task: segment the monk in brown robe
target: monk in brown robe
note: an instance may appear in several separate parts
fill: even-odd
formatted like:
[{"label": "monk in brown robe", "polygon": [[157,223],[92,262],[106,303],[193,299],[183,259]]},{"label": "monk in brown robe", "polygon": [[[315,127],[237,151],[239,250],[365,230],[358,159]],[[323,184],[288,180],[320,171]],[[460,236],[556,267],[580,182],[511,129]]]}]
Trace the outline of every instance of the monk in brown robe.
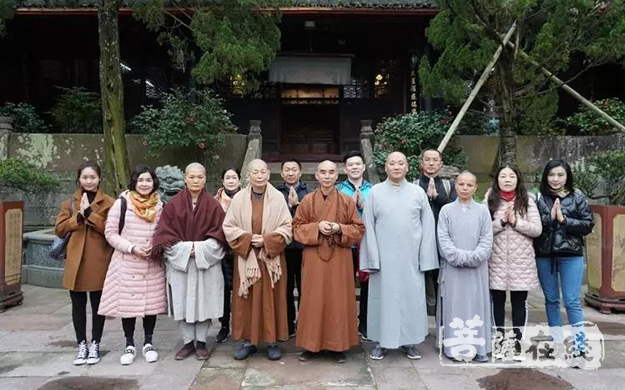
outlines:
[{"label": "monk in brown robe", "polygon": [[261,160],[253,160],[248,164],[247,175],[250,185],[238,192],[232,200],[223,225],[225,236],[235,255],[233,286],[234,295],[232,305],[232,332],[234,339],[244,341],[234,355],[235,360],[242,360],[257,352],[256,346],[260,341],[268,344],[267,355],[270,360],[277,360],[281,358],[281,351],[275,341],[288,339],[287,309],[286,300],[286,266],[284,253],[285,247],[292,241],[292,219],[283,195],[268,182],[270,172],[265,162]]},{"label": "monk in brown robe", "polygon": [[357,324],[354,276],[351,247],[360,241],[364,231],[364,225],[359,216],[354,200],[335,188],[338,173],[336,165],[330,161],[325,161],[319,164],[315,176],[320,184],[315,192],[306,196],[300,204],[293,221],[294,236],[296,240],[304,245],[302,269],[302,293],[299,312],[296,345],[305,349],[299,357],[299,361],[308,361],[321,350],[330,350],[336,362],[343,363],[347,360],[344,351],[359,343]]}]

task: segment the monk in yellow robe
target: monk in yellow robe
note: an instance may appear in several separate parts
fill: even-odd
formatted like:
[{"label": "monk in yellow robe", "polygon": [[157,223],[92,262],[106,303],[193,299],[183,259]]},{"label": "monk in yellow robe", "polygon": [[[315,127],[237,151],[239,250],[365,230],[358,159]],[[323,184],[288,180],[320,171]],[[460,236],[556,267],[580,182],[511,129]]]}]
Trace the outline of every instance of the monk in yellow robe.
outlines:
[{"label": "monk in yellow robe", "polygon": [[325,161],[319,164],[315,176],[319,183],[319,187],[301,201],[293,221],[294,239],[304,245],[302,268],[302,294],[300,300],[296,345],[305,349],[299,357],[299,361],[308,361],[323,349],[331,352],[336,362],[343,364],[346,360],[345,352],[351,347],[358,344],[357,321],[354,276],[351,247],[360,241],[364,231],[364,225],[359,216],[354,200],[335,188],[338,173],[336,165],[330,161]]},{"label": "monk in yellow robe", "polygon": [[276,342],[288,339],[286,295],[286,267],[284,249],[291,242],[292,236],[291,216],[283,195],[268,182],[271,173],[263,160],[253,160],[248,164],[247,175],[250,185],[237,193],[232,200],[223,224],[224,234],[235,255],[234,264],[233,298],[232,309],[234,339],[244,341],[234,355],[235,360],[244,360],[257,351],[256,345],[260,342],[267,343],[267,357],[271,360],[280,360],[282,353]]}]

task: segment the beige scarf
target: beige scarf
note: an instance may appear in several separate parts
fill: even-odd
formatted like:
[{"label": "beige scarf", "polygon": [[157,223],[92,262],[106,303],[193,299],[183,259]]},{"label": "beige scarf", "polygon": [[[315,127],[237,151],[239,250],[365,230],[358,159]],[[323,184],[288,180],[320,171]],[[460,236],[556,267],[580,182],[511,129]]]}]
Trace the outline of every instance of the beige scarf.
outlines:
[{"label": "beige scarf", "polygon": [[[267,184],[263,202],[262,234],[277,233],[283,237],[287,245],[292,241],[292,219],[283,195],[270,184]],[[228,242],[232,242],[244,235],[252,232],[252,207],[251,196],[252,186],[249,185],[234,196],[223,223],[223,230]],[[251,248],[247,258],[237,257],[239,277],[241,281],[238,292],[239,297],[248,297],[249,288],[261,278],[261,273],[255,251]],[[275,257],[268,257],[264,247],[259,252],[259,259],[264,262],[270,275],[272,289],[282,274],[279,255]]]}]

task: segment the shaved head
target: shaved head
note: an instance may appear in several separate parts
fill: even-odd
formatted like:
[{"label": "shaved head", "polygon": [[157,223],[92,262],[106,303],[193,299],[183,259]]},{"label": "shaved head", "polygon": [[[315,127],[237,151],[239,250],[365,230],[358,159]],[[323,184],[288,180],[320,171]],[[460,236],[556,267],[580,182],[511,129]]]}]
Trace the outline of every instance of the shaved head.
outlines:
[{"label": "shaved head", "polygon": [[202,164],[195,162],[188,164],[187,167],[185,169],[185,175],[189,173],[190,171],[195,170],[195,171],[199,170],[203,171],[204,175],[206,173],[206,169],[205,168]]},{"label": "shaved head", "polygon": [[266,162],[260,159],[255,159],[251,161],[250,161],[247,166],[247,171],[249,172],[255,169],[260,169],[265,168],[263,169],[268,169]]},{"label": "shaved head", "polygon": [[467,170],[465,170],[458,175],[457,180],[462,177],[465,178],[472,179],[476,182],[477,182],[477,178],[476,175],[471,172]]},{"label": "shaved head", "polygon": [[335,184],[338,177],[338,172],[336,164],[334,162],[327,160],[320,162],[317,168],[315,175],[321,189],[326,195],[333,189]]},{"label": "shaved head", "polygon": [[247,167],[247,171],[246,175],[253,189],[258,193],[263,192],[267,185],[269,179],[270,173],[269,169],[267,165],[263,160],[259,159],[254,159],[248,163]]},{"label": "shaved head", "polygon": [[197,197],[200,192],[204,189],[206,182],[206,171],[204,166],[199,163],[195,162],[188,165],[185,169],[185,174],[184,181],[187,188],[193,197]]},{"label": "shaved head", "polygon": [[466,204],[472,201],[472,197],[477,189],[477,177],[472,173],[468,171],[464,171],[460,173],[456,179],[455,185],[458,196],[459,201],[464,204]]},{"label": "shaved head", "polygon": [[387,157],[385,165],[385,171],[387,174],[388,179],[395,183],[400,183],[404,181],[409,168],[407,158],[403,153],[395,151],[395,152],[390,153]]},{"label": "shaved head", "polygon": [[336,170],[337,168],[336,164],[333,162],[329,160],[325,160],[318,164],[317,171],[318,172],[323,169],[332,169]]},{"label": "shaved head", "polygon": [[387,156],[386,163],[387,163],[392,160],[399,160],[403,159],[403,161],[407,162],[407,157],[401,152],[396,151],[391,153]]}]

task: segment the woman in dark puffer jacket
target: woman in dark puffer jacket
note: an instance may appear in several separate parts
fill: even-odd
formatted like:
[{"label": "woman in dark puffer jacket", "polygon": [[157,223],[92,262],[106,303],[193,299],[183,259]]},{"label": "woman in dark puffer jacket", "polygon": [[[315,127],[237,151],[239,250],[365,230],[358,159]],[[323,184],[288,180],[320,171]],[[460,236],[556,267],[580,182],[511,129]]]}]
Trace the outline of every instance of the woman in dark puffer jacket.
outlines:
[{"label": "woman in dark puffer jacket", "polygon": [[573,177],[570,166],[564,160],[554,159],[547,163],[544,169],[540,186],[540,193],[537,197],[537,205],[540,213],[543,229],[542,233],[534,242],[538,275],[545,298],[546,313],[554,343],[562,344],[563,336],[559,299],[561,290],[569,324],[574,326],[578,324],[575,333],[584,331],[581,322],[584,321],[580,295],[584,268],[583,246],[585,236],[591,233],[594,225],[593,216],[586,197],[573,187]]}]

